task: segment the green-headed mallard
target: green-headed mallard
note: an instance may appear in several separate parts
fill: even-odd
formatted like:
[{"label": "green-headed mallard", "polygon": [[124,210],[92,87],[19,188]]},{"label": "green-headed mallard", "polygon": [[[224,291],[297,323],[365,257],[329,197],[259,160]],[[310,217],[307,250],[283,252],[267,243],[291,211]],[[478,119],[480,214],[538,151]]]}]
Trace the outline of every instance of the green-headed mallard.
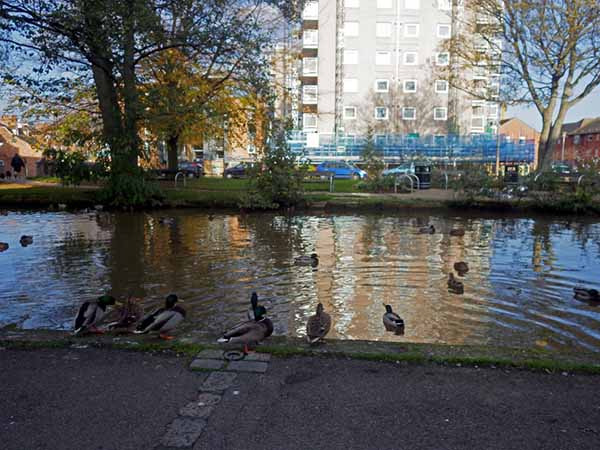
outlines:
[{"label": "green-headed mallard", "polygon": [[328,333],[331,327],[331,318],[329,314],[324,311],[323,305],[319,303],[316,310],[316,314],[312,316],[308,319],[306,330],[308,343],[312,345],[323,339]]},{"label": "green-headed mallard", "polygon": [[419,228],[419,233],[424,234],[434,234],[436,231],[434,226],[432,225],[428,225],[430,226]]},{"label": "green-headed mallard", "polygon": [[392,331],[400,335],[404,334],[404,329],[405,325],[403,319],[397,314],[393,312],[391,305],[384,305],[386,310],[386,311],[383,315],[383,323],[386,331]]},{"label": "green-headed mallard", "polygon": [[295,258],[294,263],[295,265],[300,266],[308,266],[317,267],[319,263],[318,255],[316,253],[312,253],[310,256],[306,255],[300,256]]},{"label": "green-headed mallard", "polygon": [[75,319],[74,334],[78,334],[88,330],[97,333],[102,333],[96,326],[100,322],[107,312],[107,307],[117,304],[115,298],[109,295],[104,295],[99,297],[96,301],[84,302],[81,306]]},{"label": "green-headed mallard", "polygon": [[249,320],[255,320],[255,313],[256,309],[258,306],[258,297],[256,292],[251,293],[251,305],[247,312],[248,321]]},{"label": "green-headed mallard", "polygon": [[469,271],[469,267],[467,263],[462,261],[458,262],[455,262],[453,268],[454,266],[455,271],[460,275],[458,276],[462,276],[465,274]]},{"label": "green-headed mallard", "polygon": [[20,241],[19,241],[22,247],[26,247],[29,245],[33,244],[33,236],[27,235],[23,235],[22,237],[21,235]]},{"label": "green-headed mallard", "polygon": [[3,252],[9,249],[9,244],[4,242],[0,242],[0,252]]},{"label": "green-headed mallard", "polygon": [[174,339],[173,337],[166,334],[174,329],[179,323],[183,321],[186,315],[186,311],[181,307],[176,305],[177,301],[182,302],[175,294],[169,294],[166,298],[164,307],[158,309],[146,316],[138,326],[134,332],[136,334],[140,334],[147,333],[151,331],[155,331],[159,332],[159,337],[166,340]]},{"label": "green-headed mallard", "polygon": [[600,301],[600,296],[599,292],[595,289],[591,289],[578,287],[574,287],[574,297],[579,300],[586,301],[591,301],[596,302]]},{"label": "green-headed mallard", "polygon": [[465,234],[465,230],[463,229],[453,229],[449,231],[450,236],[454,236],[458,237],[466,235]]},{"label": "green-headed mallard", "polygon": [[453,273],[449,273],[449,278],[447,283],[449,291],[450,291],[456,294],[463,294],[464,292],[464,287],[463,283],[459,281],[455,278]]},{"label": "green-headed mallard", "polygon": [[241,323],[224,333],[222,337],[218,339],[218,343],[240,343],[244,344],[244,353],[247,354],[249,345],[256,345],[271,335],[273,331],[273,323],[266,315],[266,309],[262,306],[258,306],[255,311],[255,319]]},{"label": "green-headed mallard", "polygon": [[130,296],[123,306],[114,310],[115,315],[113,316],[116,320],[108,324],[106,328],[113,329],[129,329],[143,318],[143,309],[141,305],[142,299],[136,297]]}]

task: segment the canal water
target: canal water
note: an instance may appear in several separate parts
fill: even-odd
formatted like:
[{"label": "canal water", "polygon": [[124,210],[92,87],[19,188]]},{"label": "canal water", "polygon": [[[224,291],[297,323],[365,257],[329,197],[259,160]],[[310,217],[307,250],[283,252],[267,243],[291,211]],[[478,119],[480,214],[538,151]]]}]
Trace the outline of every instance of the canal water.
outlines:
[{"label": "canal water", "polygon": [[[600,351],[600,306],[573,299],[573,287],[580,285],[600,289],[600,222],[532,217],[457,216],[423,212],[376,215],[338,215],[218,214],[211,216],[204,212],[181,210],[155,213],[13,212],[0,217],[0,241],[9,243],[10,249],[0,254],[0,327],[13,323],[22,328],[70,329],[79,304],[108,291],[117,297],[142,296],[147,310],[159,305],[168,293],[177,292],[189,314],[184,330],[191,334],[215,338],[227,327],[244,318],[252,290],[266,303],[277,335],[303,336],[307,319],[320,301],[333,318],[331,338],[462,344],[487,344],[507,346]],[[383,303],[389,303],[407,323],[404,337],[386,333],[382,325]],[[464,296],[447,292],[447,279],[456,261],[466,261],[471,269],[463,278]],[[320,256],[318,268],[294,266],[294,257],[315,252]],[[34,243],[26,248],[19,245],[20,235],[34,235]],[[420,234],[419,227],[434,224],[436,234]],[[465,236],[456,237],[448,235],[452,228],[464,228]]]}]

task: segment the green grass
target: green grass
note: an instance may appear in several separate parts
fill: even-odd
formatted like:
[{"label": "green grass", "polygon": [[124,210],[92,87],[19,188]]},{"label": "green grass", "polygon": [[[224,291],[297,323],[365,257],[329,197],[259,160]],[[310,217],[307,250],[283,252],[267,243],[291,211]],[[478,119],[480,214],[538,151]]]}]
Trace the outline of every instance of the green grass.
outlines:
[{"label": "green grass", "polygon": [[188,179],[186,188],[189,189],[209,190],[226,191],[242,191],[248,188],[248,179],[232,179],[212,177],[201,177],[196,179]]},{"label": "green grass", "polygon": [[33,177],[28,180],[33,181],[47,183],[60,184],[61,182],[60,178],[56,177],[46,176],[37,176],[39,177]]},{"label": "green grass", "polygon": [[98,190],[94,189],[53,186],[9,187],[0,185],[0,204],[7,206],[20,207],[46,207],[52,204],[57,204],[61,203],[70,205],[83,206],[89,206],[97,203],[97,198]]}]

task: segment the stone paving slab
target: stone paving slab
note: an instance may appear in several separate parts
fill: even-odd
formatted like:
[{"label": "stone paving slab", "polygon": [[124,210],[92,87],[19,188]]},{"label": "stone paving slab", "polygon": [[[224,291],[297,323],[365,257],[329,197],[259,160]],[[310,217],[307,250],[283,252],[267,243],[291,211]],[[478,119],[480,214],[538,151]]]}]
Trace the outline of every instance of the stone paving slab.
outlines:
[{"label": "stone paving slab", "polygon": [[217,404],[221,401],[221,396],[219,395],[208,393],[201,393],[198,397],[197,402],[199,405],[204,406],[213,406]]},{"label": "stone paving slab", "polygon": [[271,355],[267,353],[263,353],[253,352],[254,353],[250,353],[242,360],[245,361],[252,361],[269,362],[271,359]]},{"label": "stone paving slab", "polygon": [[218,370],[223,368],[225,362],[221,360],[211,359],[195,359],[190,365],[190,369],[195,370]]},{"label": "stone paving slab", "polygon": [[206,425],[206,421],[202,420],[187,418],[177,418],[169,426],[165,435],[161,441],[161,445],[165,447],[182,448],[191,447],[199,437]]},{"label": "stone paving slab", "polygon": [[240,361],[236,361],[230,362],[225,370],[229,371],[240,372],[265,373],[268,367],[268,363],[259,361],[246,361],[242,360]]},{"label": "stone paving slab", "polygon": [[213,406],[206,406],[200,402],[191,402],[179,410],[179,415],[183,417],[189,417],[199,419],[207,419],[210,415],[213,409]]},{"label": "stone paving slab", "polygon": [[229,372],[212,372],[207,378],[200,388],[201,391],[214,392],[221,392],[227,389],[233,385],[236,379],[237,374]]},{"label": "stone paving slab", "polygon": [[223,356],[223,351],[214,349],[208,349],[201,351],[196,357],[196,358],[203,359],[215,359],[220,360],[224,359]]}]

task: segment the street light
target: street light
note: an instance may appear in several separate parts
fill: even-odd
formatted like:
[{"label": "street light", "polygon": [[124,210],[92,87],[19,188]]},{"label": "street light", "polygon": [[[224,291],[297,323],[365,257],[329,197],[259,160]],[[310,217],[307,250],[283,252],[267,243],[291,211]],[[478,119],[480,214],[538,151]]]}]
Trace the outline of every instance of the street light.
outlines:
[{"label": "street light", "polygon": [[562,144],[561,157],[561,161],[564,162],[565,144],[566,137],[566,133],[567,132],[563,131],[562,136]]}]

